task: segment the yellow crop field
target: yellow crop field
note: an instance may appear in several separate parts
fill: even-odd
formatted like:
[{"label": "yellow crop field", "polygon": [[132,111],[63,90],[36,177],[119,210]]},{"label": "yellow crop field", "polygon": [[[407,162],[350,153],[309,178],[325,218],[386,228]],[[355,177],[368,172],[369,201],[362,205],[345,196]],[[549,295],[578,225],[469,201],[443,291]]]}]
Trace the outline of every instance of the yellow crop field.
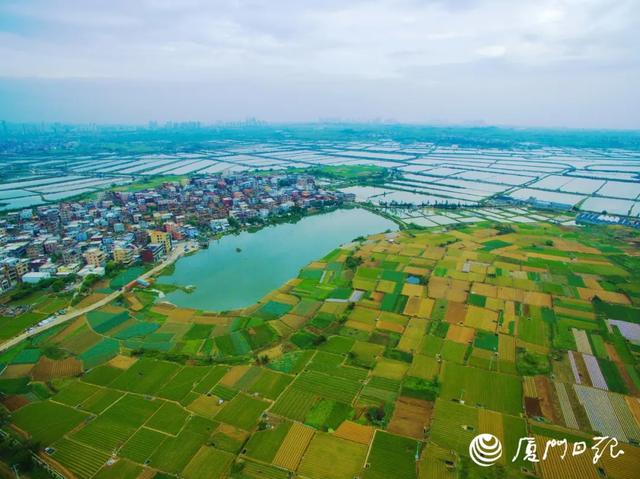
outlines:
[{"label": "yellow crop field", "polygon": [[474,282],[471,288],[471,292],[475,294],[482,295],[488,297],[497,297],[497,288],[496,286],[484,283]]},{"label": "yellow crop field", "polygon": [[346,326],[351,328],[369,332],[373,331],[375,329],[375,325],[353,320],[348,320],[345,324]]},{"label": "yellow crop field", "polygon": [[636,479],[638,475],[638,464],[640,464],[640,448],[625,443],[621,443],[618,448],[625,452],[624,454],[612,459],[608,453],[605,453],[601,459],[601,463],[609,477],[613,477],[617,479]]},{"label": "yellow crop field", "polygon": [[447,332],[446,339],[454,341],[463,344],[467,344],[473,340],[475,336],[475,329],[469,327],[452,324],[449,328]]},{"label": "yellow crop field", "polygon": [[[583,454],[575,456],[571,456],[570,451],[564,460],[561,458],[562,448],[556,447],[548,449],[550,451],[545,461],[541,460],[538,464],[543,479],[599,479],[600,477],[597,472],[597,469],[593,467],[590,448]],[[540,457],[544,450],[547,438],[540,436],[534,435]]]},{"label": "yellow crop field", "polygon": [[501,299],[491,297],[487,297],[486,300],[485,307],[492,310],[496,311],[500,311],[504,310],[505,306],[505,301]]},{"label": "yellow crop field", "polygon": [[411,365],[406,375],[417,377],[428,380],[430,380],[440,372],[440,363],[434,358],[419,354],[415,354]]},{"label": "yellow crop field", "polygon": [[413,284],[405,283],[402,290],[402,295],[409,296],[414,296],[421,297],[426,295],[426,290],[425,286],[417,284]]},{"label": "yellow crop field", "polygon": [[464,322],[465,325],[473,328],[482,329],[489,331],[495,331],[497,325],[498,313],[488,309],[476,306],[469,305],[467,311]]},{"label": "yellow crop field", "polygon": [[428,275],[429,271],[428,269],[414,266],[407,266],[404,268],[404,272],[411,275],[420,276]]},{"label": "yellow crop field", "polygon": [[[505,444],[503,421],[503,417],[501,413],[484,408],[480,408],[478,411],[478,433],[487,433],[492,434],[498,438],[502,444]],[[505,454],[503,454],[499,461],[500,464],[506,464],[507,459]]]},{"label": "yellow crop field", "polygon": [[429,298],[421,298],[420,305],[418,309],[417,316],[424,318],[430,318],[433,308],[434,304],[435,304],[433,300]]},{"label": "yellow crop field", "polygon": [[420,305],[421,301],[421,297],[413,296],[408,299],[402,314],[409,316],[416,316],[419,310]]},{"label": "yellow crop field", "polygon": [[109,361],[109,364],[114,367],[125,370],[127,369],[137,362],[137,358],[129,356],[117,355]]},{"label": "yellow crop field", "polygon": [[306,322],[308,318],[301,316],[289,313],[282,316],[280,319],[284,324],[293,329],[298,329],[302,327]]},{"label": "yellow crop field", "polygon": [[393,293],[395,289],[396,285],[396,283],[392,281],[386,280],[379,280],[376,289],[376,291],[380,291],[386,293]]},{"label": "yellow crop field", "polygon": [[314,429],[308,427],[296,422],[292,426],[277,452],[273,460],[273,464],[294,471],[296,470],[309,443],[314,435]]},{"label": "yellow crop field", "polygon": [[397,347],[400,351],[410,352],[416,350],[419,346],[421,341],[424,336],[428,322],[427,320],[419,318],[413,318],[408,323]]},{"label": "yellow crop field", "polygon": [[422,256],[425,258],[436,260],[437,260],[441,259],[444,255],[446,251],[446,249],[441,247],[429,247],[424,250]]},{"label": "yellow crop field", "polygon": [[531,291],[524,291],[523,302],[527,304],[538,306],[552,308],[552,299],[550,295],[546,293],[537,292]]},{"label": "yellow crop field", "polygon": [[595,313],[588,311],[581,311],[576,309],[559,307],[555,306],[554,311],[558,314],[562,314],[580,318],[593,320],[597,319]]},{"label": "yellow crop field", "polygon": [[580,296],[583,300],[591,301],[595,296],[597,296],[604,301],[615,303],[624,304],[631,304],[629,298],[625,295],[621,293],[613,292],[609,291],[592,289],[588,288],[582,288],[578,287],[577,289]]},{"label": "yellow crop field", "polygon": [[196,399],[191,402],[186,408],[195,414],[208,418],[214,418],[223,407],[224,406],[219,404],[219,398],[215,396],[199,395]]},{"label": "yellow crop field", "polygon": [[219,381],[221,385],[229,387],[233,387],[239,379],[247,373],[251,367],[250,365],[243,365],[233,366]]},{"label": "yellow crop field", "polygon": [[381,358],[377,363],[373,371],[373,375],[378,376],[385,377],[391,379],[399,380],[403,378],[409,366],[403,362],[385,358]]},{"label": "yellow crop field", "polygon": [[501,299],[514,301],[523,302],[524,293],[522,290],[508,287],[498,287],[498,297]]},{"label": "yellow crop field", "polygon": [[391,322],[381,319],[377,322],[376,329],[377,329],[389,331],[398,333],[402,334],[403,333],[405,328],[401,325],[396,323]]},{"label": "yellow crop field", "polygon": [[499,358],[508,361],[515,362],[516,358],[516,342],[514,337],[509,335],[504,334],[500,334],[499,337],[498,350]]},{"label": "yellow crop field", "polygon": [[334,433],[335,436],[358,443],[368,445],[373,437],[375,430],[373,427],[360,424],[347,420],[345,420]]}]

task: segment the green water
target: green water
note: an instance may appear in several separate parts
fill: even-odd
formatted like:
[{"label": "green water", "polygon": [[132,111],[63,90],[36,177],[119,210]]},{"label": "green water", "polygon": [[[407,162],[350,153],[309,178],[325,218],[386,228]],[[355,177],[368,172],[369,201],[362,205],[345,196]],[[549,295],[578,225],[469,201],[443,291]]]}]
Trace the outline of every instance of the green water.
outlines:
[{"label": "green water", "polygon": [[[283,224],[266,228],[254,233],[244,232],[236,236],[230,235],[210,243],[209,248],[179,260],[172,275],[160,277],[160,282],[185,286],[192,285],[197,288],[191,294],[178,290],[168,294],[166,299],[179,306],[214,311],[223,311],[249,306],[288,280],[297,276],[299,270],[311,261],[321,258],[340,245],[349,242],[357,237],[397,229],[397,225],[391,221],[362,209],[349,209],[305,218],[295,224]],[[237,253],[236,248],[242,249]]]}]

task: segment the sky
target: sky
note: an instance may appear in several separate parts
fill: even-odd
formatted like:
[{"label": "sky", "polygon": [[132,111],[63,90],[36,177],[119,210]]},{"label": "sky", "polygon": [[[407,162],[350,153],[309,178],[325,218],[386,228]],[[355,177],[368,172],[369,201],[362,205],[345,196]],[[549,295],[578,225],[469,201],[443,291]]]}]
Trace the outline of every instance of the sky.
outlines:
[{"label": "sky", "polygon": [[149,121],[241,121],[250,117],[271,122],[300,122],[324,120],[370,121],[379,120],[426,124],[472,124],[587,128],[640,128],[640,0],[123,0],[1,0],[0,5],[0,119],[11,121],[52,121],[89,123],[145,123]]}]

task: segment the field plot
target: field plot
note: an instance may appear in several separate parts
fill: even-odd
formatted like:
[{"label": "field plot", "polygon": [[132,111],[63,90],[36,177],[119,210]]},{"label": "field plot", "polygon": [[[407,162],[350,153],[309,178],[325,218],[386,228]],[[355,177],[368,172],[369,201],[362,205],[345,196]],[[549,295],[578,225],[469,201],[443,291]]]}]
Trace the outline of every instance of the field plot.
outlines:
[{"label": "field plot", "polygon": [[92,477],[106,462],[109,457],[107,453],[102,453],[91,448],[70,440],[62,439],[52,446],[55,451],[52,455],[53,459],[60,463],[66,468],[79,477]]},{"label": "field plot", "polygon": [[33,440],[45,444],[50,444],[80,424],[89,417],[87,414],[65,406],[48,401],[43,402],[33,403],[25,406],[17,411],[12,418],[13,423],[19,428],[29,434]]},{"label": "field plot", "polygon": [[297,470],[299,463],[309,444],[314,436],[314,430],[298,423],[293,423],[286,436],[279,448],[273,460],[273,464],[293,471]]},{"label": "field plot", "polygon": [[227,403],[221,411],[217,414],[216,419],[225,423],[233,425],[245,430],[249,431],[257,424],[259,416],[268,407],[269,403],[247,396],[243,394],[239,394]]},{"label": "field plot", "polygon": [[222,451],[212,447],[203,446],[190,461],[185,468],[182,474],[186,479],[216,479],[221,477],[225,477],[229,469],[234,458],[232,454]]},{"label": "field plot", "polygon": [[299,467],[298,472],[308,477],[320,479],[338,479],[357,476],[362,468],[367,452],[367,446],[326,434],[318,433],[313,438],[310,443]]},{"label": "field plot", "polygon": [[454,363],[446,363],[443,369],[441,397],[449,399],[464,399],[467,403],[481,405],[491,409],[517,415],[522,411],[522,386],[520,378],[515,376],[497,373],[492,373],[479,369],[465,367]]},{"label": "field plot", "polygon": [[399,435],[411,437],[420,440],[424,439],[425,431],[431,420],[431,416],[433,408],[433,403],[428,401],[406,397],[400,397],[396,402],[393,416],[388,427],[388,431]]},{"label": "field plot", "polygon": [[167,435],[160,432],[143,427],[138,430],[124,445],[119,452],[120,455],[139,463],[144,463],[152,456],[155,451],[168,437]]},{"label": "field plot", "polygon": [[180,367],[174,363],[149,359],[141,359],[116,379],[111,386],[117,389],[125,390],[142,394],[152,394],[157,393],[160,388],[169,383],[170,379],[177,373]]},{"label": "field plot", "polygon": [[272,424],[273,428],[258,431],[252,436],[245,446],[246,455],[261,461],[271,463],[292,426],[291,422],[284,420],[280,420],[276,423]]},{"label": "field plot", "polygon": [[368,459],[369,466],[364,473],[364,477],[368,479],[375,478],[399,478],[405,479],[416,478],[415,457],[419,452],[419,443],[414,440],[380,431],[377,431],[375,435]]},{"label": "field plot", "polygon": [[[546,214],[515,205],[477,211],[490,219],[479,224],[465,223],[460,208],[437,212],[455,220],[458,226],[404,230],[372,236],[337,249],[301,270],[299,276],[244,310],[221,314],[151,303],[154,292],[133,290],[140,302],[118,302],[2,353],[0,391],[16,433],[59,449],[50,457],[69,475],[95,474],[94,478],[149,476],[151,471],[184,477],[283,478],[293,475],[312,478],[482,476],[469,462],[468,447],[473,437],[482,431],[496,435],[506,450],[497,473],[520,478],[525,461],[510,462],[521,436],[584,438],[597,433],[618,437],[632,458],[640,438],[640,377],[637,370],[639,289],[635,284],[637,232],[624,228],[578,228],[544,221]],[[462,159],[452,160],[459,152],[439,152],[440,158],[424,158],[413,182],[435,189],[462,185]],[[536,172],[511,169],[511,173],[474,170],[485,183],[503,175],[518,186]],[[551,193],[590,195],[585,191],[572,191],[595,186],[553,171],[563,182]],[[611,478],[625,478],[623,468],[610,462],[600,466]],[[518,162],[508,155],[495,159],[505,168]],[[546,467],[535,469],[542,478],[559,477]],[[402,211],[407,222],[426,209]],[[509,218],[518,216],[536,221],[504,224]],[[480,160],[468,152],[465,165]],[[87,459],[74,456],[75,450],[88,452]],[[548,166],[531,162],[528,170]],[[573,471],[566,467],[557,470],[569,476]],[[119,460],[105,466],[113,453]]]}]

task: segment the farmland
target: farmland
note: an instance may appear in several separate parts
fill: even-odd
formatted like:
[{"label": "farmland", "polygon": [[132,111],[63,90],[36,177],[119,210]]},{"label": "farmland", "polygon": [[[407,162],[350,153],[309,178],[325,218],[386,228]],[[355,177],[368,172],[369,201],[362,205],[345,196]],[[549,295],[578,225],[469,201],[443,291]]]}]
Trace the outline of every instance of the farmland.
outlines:
[{"label": "farmland", "polygon": [[[469,443],[477,433],[490,433],[501,439],[506,453],[495,467],[502,477],[522,477],[522,466],[541,479],[553,478],[560,461],[552,455],[553,467],[511,461],[520,437],[581,439],[597,433],[617,436],[630,457],[638,457],[640,434],[640,389],[635,332],[640,311],[638,233],[619,227],[580,228],[549,223],[525,223],[505,228],[495,221],[453,227],[394,231],[358,239],[305,266],[296,277],[247,308],[222,312],[176,308],[160,302],[139,305],[118,300],[46,335],[37,336],[4,353],[0,389],[10,424],[3,429],[22,441],[32,440],[49,449],[39,455],[70,477],[180,477],[366,478],[483,477],[467,456]],[[608,477],[624,479],[626,470],[612,460],[598,464]],[[600,473],[582,458],[574,467],[589,477]]]}]

